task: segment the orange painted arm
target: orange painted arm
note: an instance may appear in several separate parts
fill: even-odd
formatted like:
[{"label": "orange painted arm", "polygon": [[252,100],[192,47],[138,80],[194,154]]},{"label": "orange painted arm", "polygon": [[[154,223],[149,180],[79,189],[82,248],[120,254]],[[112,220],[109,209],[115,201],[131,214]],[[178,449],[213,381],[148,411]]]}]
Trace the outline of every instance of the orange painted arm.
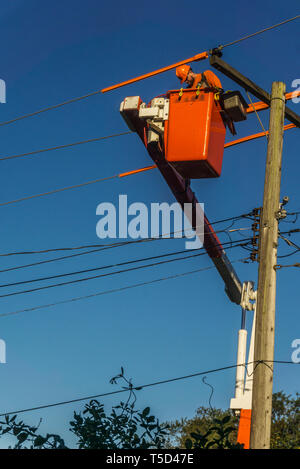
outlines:
[{"label": "orange painted arm", "polygon": [[143,80],[152,76],[171,70],[181,65],[183,65],[191,62],[203,60],[208,58],[208,52],[203,52],[201,53],[196,55],[188,59],[179,62],[174,64],[154,71],[126,81],[120,83],[103,89],[100,91],[103,93],[125,86],[138,81]]},{"label": "orange painted arm", "polygon": [[[269,131],[265,131],[267,132],[262,132],[248,136],[238,139],[232,141],[225,144],[224,147],[225,148],[239,144],[255,139],[263,137],[269,134]],[[294,128],[296,128],[296,125],[292,124],[289,124],[284,126],[284,130],[288,130]]]},{"label": "orange painted arm", "polygon": [[157,167],[155,166],[157,165],[153,165],[151,166],[150,166],[134,170],[127,172],[121,173],[117,176],[120,178],[135,174],[146,171],[151,170]]},{"label": "orange painted arm", "polygon": [[[257,102],[252,104],[254,105],[249,104],[247,109],[246,110],[247,113],[251,113],[255,112],[253,108],[254,107],[256,111],[260,111],[269,108],[269,107],[270,106],[263,102]],[[295,92],[290,92],[285,95],[286,100],[289,100],[295,97],[300,96],[300,91],[293,91]]]},{"label": "orange painted arm", "polygon": [[[227,148],[238,144],[244,143],[251,140],[263,137],[267,134],[269,134],[269,131],[265,131],[267,132],[262,132],[248,136],[238,139],[232,141],[225,144],[223,148]],[[153,166],[149,166],[126,172],[118,174],[117,177],[121,178],[136,174],[154,169],[158,166],[155,165],[151,165]],[[297,127],[293,124],[289,124],[284,126],[284,130],[288,130]]]}]

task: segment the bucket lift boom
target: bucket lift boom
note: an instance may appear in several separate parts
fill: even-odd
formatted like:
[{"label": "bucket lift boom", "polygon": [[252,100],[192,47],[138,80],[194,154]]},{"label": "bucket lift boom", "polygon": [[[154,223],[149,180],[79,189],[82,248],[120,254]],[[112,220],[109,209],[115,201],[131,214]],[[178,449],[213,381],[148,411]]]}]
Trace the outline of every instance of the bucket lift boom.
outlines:
[{"label": "bucket lift boom", "polygon": [[[147,142],[146,135],[148,131],[146,119],[139,118],[139,110],[141,105],[141,101],[139,97],[130,97],[125,99],[121,105],[121,113],[130,129],[136,132],[145,146],[150,156],[170,188],[178,203],[183,207],[185,203],[189,203],[193,206],[190,223],[192,227],[195,227],[197,199],[191,188],[189,180],[183,177],[166,161],[163,149],[158,138],[153,138],[151,142]],[[227,256],[217,235],[209,222],[208,218],[204,214],[204,239],[203,246],[212,260],[225,284],[225,291],[232,302],[240,305],[242,290],[242,285],[234,269]]]}]

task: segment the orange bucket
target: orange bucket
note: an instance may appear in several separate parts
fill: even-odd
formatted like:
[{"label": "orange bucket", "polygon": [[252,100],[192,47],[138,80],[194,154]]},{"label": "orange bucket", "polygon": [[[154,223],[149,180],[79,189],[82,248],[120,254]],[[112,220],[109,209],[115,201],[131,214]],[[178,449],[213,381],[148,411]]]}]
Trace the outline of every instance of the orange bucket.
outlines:
[{"label": "orange bucket", "polygon": [[215,93],[211,91],[200,90],[197,95],[195,89],[183,89],[181,97],[179,90],[173,90],[168,92],[168,96],[170,100],[169,117],[165,124],[165,153],[166,159],[183,177],[190,178],[204,178],[219,177],[221,173],[226,129],[220,111],[222,111],[219,102],[215,100]]}]

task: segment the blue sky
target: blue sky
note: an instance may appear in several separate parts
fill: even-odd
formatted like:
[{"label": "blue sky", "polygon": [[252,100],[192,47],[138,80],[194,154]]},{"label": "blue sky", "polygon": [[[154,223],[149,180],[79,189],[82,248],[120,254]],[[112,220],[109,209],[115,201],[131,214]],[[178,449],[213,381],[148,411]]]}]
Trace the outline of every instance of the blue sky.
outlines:
[{"label": "blue sky", "polygon": [[[7,343],[7,364],[0,365],[1,385],[0,413],[113,390],[108,380],[123,366],[136,385],[234,364],[236,359],[237,333],[240,326],[240,308],[229,302],[224,292],[224,287],[215,269],[192,276],[43,310],[1,318],[0,336]],[[1,104],[1,122],[66,100],[173,63],[273,24],[299,13],[299,3],[293,0],[287,4],[277,1],[253,1],[250,8],[239,1],[206,3],[188,5],[177,1],[101,2],[94,0],[28,1],[16,0],[0,7],[0,39],[2,44],[1,77],[7,83],[7,104]],[[117,202],[119,194],[128,194],[128,202],[174,202],[173,197],[157,170],[143,174],[107,182],[1,208],[1,252],[32,250],[99,243],[96,233],[96,206],[102,202]],[[101,142],[9,161],[1,161],[0,182],[0,198],[2,202],[135,169],[152,164],[145,150],[135,134]],[[144,101],[178,86],[176,72],[172,71],[104,95],[100,95],[0,128],[1,140],[0,157],[126,131],[127,127],[119,114],[119,105],[125,96],[140,95]],[[222,175],[219,179],[196,180],[191,183],[199,201],[204,203],[209,219],[213,221],[248,212],[262,203],[266,147],[266,141],[261,139],[225,150]],[[274,80],[285,81],[290,92],[292,80],[299,78],[299,20],[224,50],[224,59],[269,91]],[[153,279],[213,265],[207,255],[195,259],[90,282],[1,299],[0,314]],[[1,273],[1,284],[99,266],[184,249],[183,240],[167,240],[156,244],[126,247],[24,270]],[[199,405],[208,405],[210,389],[198,378],[142,390],[138,396],[138,406],[149,405],[160,420],[191,417]],[[275,358],[290,361],[292,340],[299,337],[299,309],[295,290],[299,277],[298,269],[282,269],[278,274]],[[282,173],[282,194],[290,197],[289,211],[300,210],[298,130],[290,130],[285,134]],[[82,409],[83,405],[64,406],[27,414],[25,420],[34,424],[43,416],[42,430],[64,434],[73,409]],[[234,391],[234,370],[208,376],[208,382],[214,386],[213,406],[227,408]],[[274,389],[293,394],[299,389],[299,372],[292,366],[275,367]],[[1,257],[1,269],[54,257],[28,256]],[[242,281],[257,280],[257,265],[236,263],[235,267]],[[238,137],[261,131],[255,116],[251,115],[247,121],[237,125]],[[239,248],[227,252],[231,260],[246,257],[247,252]],[[224,89],[238,88],[229,80],[220,76]],[[102,401],[109,407],[119,401],[112,396]],[[210,65],[203,62],[195,65],[195,71],[202,71]],[[264,126],[268,126],[268,111],[261,114]],[[288,252],[288,247],[280,243],[279,254]],[[300,262],[296,255],[281,263]],[[296,225],[282,224],[282,230],[297,227]],[[237,221],[235,228],[251,224]],[[290,102],[290,107],[299,113],[297,105]],[[227,234],[220,237],[226,243]]]}]

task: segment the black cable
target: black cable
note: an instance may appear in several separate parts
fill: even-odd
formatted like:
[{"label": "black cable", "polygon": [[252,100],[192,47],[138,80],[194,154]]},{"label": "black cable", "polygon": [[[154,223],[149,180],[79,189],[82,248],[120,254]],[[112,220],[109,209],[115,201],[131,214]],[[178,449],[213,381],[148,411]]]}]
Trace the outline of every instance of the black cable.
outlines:
[{"label": "black cable", "polygon": [[[81,96],[70,99],[58,104],[46,107],[34,112],[29,113],[7,121],[0,122],[0,126],[2,126],[17,122],[26,118],[41,114],[50,110],[56,109],[69,104],[74,103],[87,98],[101,93],[101,90],[98,90],[91,92]],[[300,15],[296,15],[298,16],[293,17],[271,26],[272,27],[265,28],[261,30],[226,44],[218,47],[221,49],[228,47],[250,38],[263,33],[270,30],[299,18]]]},{"label": "black cable", "polygon": [[[59,305],[78,301],[92,298],[105,295],[124,291],[144,286],[158,283],[162,281],[174,279],[197,273],[204,271],[210,270],[214,270],[216,266],[210,266],[208,267],[173,275],[139,283],[104,291],[98,292],[91,294],[78,297],[74,297],[69,299],[56,302],[48,304],[41,305],[11,312],[5,313],[0,313],[0,317],[4,317],[19,314],[25,312],[31,312],[39,309],[43,309]],[[232,263],[238,262],[242,262],[246,259],[241,259],[234,261]]]},{"label": "black cable", "polygon": [[[150,260],[159,259],[180,254],[187,254],[187,252],[192,252],[199,251],[199,249],[203,250],[205,248],[197,248],[189,250],[183,250],[170,253],[162,254],[156,256],[152,256],[144,258],[137,259],[108,265],[71,272],[33,279],[26,280],[5,284],[0,284],[0,288],[10,287],[25,284],[49,280],[75,275],[101,270],[118,267],[131,264],[148,261]],[[230,247],[232,247],[232,241],[229,241]],[[235,241],[240,243],[240,240]],[[222,244],[227,244],[226,242]],[[252,238],[248,238],[249,240]]]},{"label": "black cable", "polygon": [[2,417],[14,414],[15,415],[21,413],[29,412],[42,409],[84,401],[118,394],[130,391],[138,391],[148,387],[153,387],[155,386],[169,383],[209,374],[236,368],[240,366],[246,367],[251,364],[255,363],[260,364],[274,363],[283,364],[300,364],[289,361],[280,361],[260,360],[255,362],[228,366],[218,368],[186,375],[174,378],[162,380],[138,386],[133,386],[129,389],[127,388],[109,392],[96,394],[97,395],[88,396],[74,399],[62,401],[50,404],[42,405],[15,411],[12,411],[0,414],[0,417]]},{"label": "black cable", "polygon": [[108,139],[135,133],[132,131],[127,131],[125,132],[119,133],[106,136],[93,138],[67,144],[51,147],[37,150],[25,153],[18,154],[14,155],[0,157],[0,161],[8,160],[22,157],[31,156],[41,153],[57,150],[63,149],[79,145],[96,142]]},{"label": "black cable", "polygon": [[6,121],[0,123],[0,126],[2,126],[10,124],[24,119],[30,117],[43,113],[47,111],[55,109],[87,98],[101,93],[101,90],[96,90],[98,91],[91,92],[87,94],[74,98],[68,100],[61,103],[44,108],[37,111],[26,114],[10,120]]},{"label": "black cable", "polygon": [[76,184],[77,185],[67,186],[63,187],[49,191],[41,193],[23,197],[16,199],[0,203],[0,207],[1,207],[30,200],[31,200],[45,196],[55,194],[69,190],[73,190],[75,189],[84,187],[93,184],[103,182],[110,180],[115,179],[119,177],[118,175],[115,175],[111,176],[100,178],[82,183]]},{"label": "black cable", "polygon": [[[25,284],[31,283],[48,280],[52,280],[58,278],[87,273],[95,271],[108,269],[136,263],[141,262],[162,258],[179,254],[187,253],[187,250],[183,250],[170,253],[147,257],[146,258],[136,259],[108,265],[92,268],[71,272],[44,277],[16,282],[7,284],[0,284],[0,288],[10,287]],[[193,252],[199,249],[193,249],[188,252]]]},{"label": "black cable", "polygon": [[[101,251],[118,247],[124,247],[125,245],[139,243],[156,241],[160,240],[176,239],[172,238],[158,237],[160,238],[147,238],[141,239],[123,244],[104,245],[101,248],[87,251],[82,253],[78,253],[70,255],[58,257],[51,259],[46,260],[28,264],[12,267],[0,270],[0,273],[5,273],[11,271],[32,267],[49,263],[67,259],[80,256],[97,252],[101,252]],[[227,229],[221,230],[214,232],[217,234],[222,233],[226,233]],[[174,232],[168,234],[168,237],[176,233]],[[182,239],[186,239],[186,236],[182,236]],[[243,235],[243,240],[247,237]]]},{"label": "black cable", "polygon": [[298,249],[288,254],[284,255],[278,255],[277,258],[284,258],[289,257],[299,252],[300,250]]},{"label": "black cable", "polygon": [[[160,238],[149,238],[120,242],[113,243],[108,245],[99,244],[85,245],[73,247],[67,247],[47,249],[42,250],[30,251],[24,251],[4,253],[0,254],[0,257],[4,257],[16,255],[22,255],[41,254],[62,251],[67,251],[87,249],[92,248],[104,247],[120,246],[142,242],[146,240],[150,240],[162,239]],[[239,220],[237,219],[247,218],[252,212],[243,214],[237,216],[219,220],[208,224],[213,225],[233,220]],[[174,232],[169,235],[176,233]]]},{"label": "black cable", "polygon": [[291,246],[296,247],[297,250],[300,250],[300,246],[299,246],[295,243],[292,241],[288,239],[281,235],[283,234],[280,232],[279,235],[280,238],[284,240],[286,244],[288,244],[291,248]]},{"label": "black cable", "polygon": [[[32,289],[20,291],[2,295],[0,295],[0,298],[8,297],[38,291],[56,287],[77,283],[94,279],[99,278],[120,274],[137,270],[144,268],[154,267],[160,265],[172,262],[184,260],[201,256],[207,254],[206,252],[204,253],[196,254],[184,257],[172,259],[168,260],[141,266],[136,267],[109,273],[83,278],[60,283],[52,285],[49,285]],[[235,247],[240,247],[241,243],[236,245],[228,248],[231,249]]]},{"label": "black cable", "polygon": [[264,29],[260,30],[256,32],[243,37],[237,40],[231,42],[224,45],[220,46],[221,49],[231,46],[245,40],[273,29],[282,25],[300,18],[300,15],[295,15],[297,16],[288,19]]}]

